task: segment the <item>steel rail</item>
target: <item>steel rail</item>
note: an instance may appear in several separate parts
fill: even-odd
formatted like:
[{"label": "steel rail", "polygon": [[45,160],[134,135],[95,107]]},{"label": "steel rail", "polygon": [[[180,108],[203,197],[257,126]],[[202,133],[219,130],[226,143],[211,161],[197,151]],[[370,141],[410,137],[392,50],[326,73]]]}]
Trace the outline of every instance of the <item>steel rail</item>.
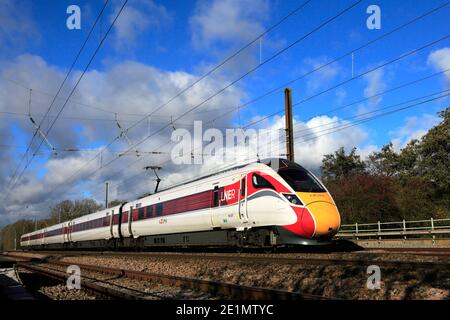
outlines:
[{"label": "steel rail", "polygon": [[[395,268],[450,268],[450,259],[446,259],[450,253],[450,249],[442,248],[437,252],[427,249],[422,255],[440,256],[440,261],[433,261],[387,260],[383,260],[370,257],[346,258],[322,257],[290,257],[274,255],[273,256],[244,254],[234,255],[220,254],[210,254],[188,253],[164,252],[160,253],[156,252],[118,252],[74,251],[70,252],[66,251],[46,251],[42,258],[42,261],[52,261],[52,263],[59,259],[75,257],[80,255],[89,256],[95,255],[104,257],[111,256],[120,256],[167,259],[192,260],[206,259],[245,263],[265,263],[313,265],[340,266],[366,266],[370,264],[375,264],[386,267]],[[388,248],[376,248],[368,250],[367,254],[373,254],[377,251],[384,250],[389,252],[377,252],[380,253],[390,253],[421,254],[421,249],[408,248],[408,250],[400,249],[396,251]]]},{"label": "steel rail", "polygon": [[[335,265],[344,266],[366,266],[370,264],[377,264],[381,266],[397,268],[397,267],[416,268],[450,268],[450,262],[413,261],[393,260],[382,260],[363,258],[359,258],[355,259],[351,258],[330,258],[326,257],[322,258],[308,257],[295,257],[265,256],[236,255],[232,256],[224,255],[208,254],[164,253],[144,252],[146,253],[129,253],[129,255],[146,257],[163,258],[186,260],[191,259],[206,259],[228,261],[244,263],[276,263],[281,264],[324,265],[331,266]],[[102,254],[105,255],[123,255],[123,253],[116,253],[115,252]]]},{"label": "steel rail", "polygon": [[[146,298],[126,291],[113,288],[114,284],[108,283],[108,287],[100,283],[105,282],[97,279],[88,279],[85,277],[81,277],[80,282],[81,286],[90,290],[110,297],[118,299],[135,300],[143,300]],[[30,263],[18,262],[17,265],[19,268],[23,268],[36,273],[59,280],[65,281],[71,275],[58,270],[54,270],[47,268],[39,267]]]},{"label": "steel rail", "polygon": [[[77,264],[81,269],[134,279],[157,282],[164,285],[180,287],[212,294],[240,299],[259,300],[320,300],[331,299],[322,296],[284,290],[247,286],[239,285],[231,283],[176,276],[156,273],[152,273],[114,268],[83,264]],[[47,262],[55,265],[68,266],[73,263],[52,260]]]}]

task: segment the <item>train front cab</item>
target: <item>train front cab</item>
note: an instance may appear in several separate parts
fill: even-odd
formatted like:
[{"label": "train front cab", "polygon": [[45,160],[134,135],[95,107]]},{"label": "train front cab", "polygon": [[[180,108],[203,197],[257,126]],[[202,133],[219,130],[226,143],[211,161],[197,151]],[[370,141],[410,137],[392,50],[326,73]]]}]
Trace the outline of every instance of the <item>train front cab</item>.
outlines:
[{"label": "train front cab", "polygon": [[301,202],[304,206],[300,207],[292,206],[297,215],[297,223],[279,228],[281,234],[284,242],[294,244],[326,244],[330,243],[331,239],[339,230],[341,221],[338,209],[330,194],[323,184],[309,171],[301,166],[293,162],[284,159],[280,159],[277,172],[294,190]]}]

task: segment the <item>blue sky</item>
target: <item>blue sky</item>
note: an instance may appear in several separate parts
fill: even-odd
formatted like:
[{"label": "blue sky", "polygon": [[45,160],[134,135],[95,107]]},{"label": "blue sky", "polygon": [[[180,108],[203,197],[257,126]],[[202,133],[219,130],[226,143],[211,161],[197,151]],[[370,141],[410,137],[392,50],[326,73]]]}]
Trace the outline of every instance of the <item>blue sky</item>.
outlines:
[{"label": "blue sky", "polygon": [[[305,59],[325,61],[348,51],[445,2],[443,1],[378,1],[382,15],[382,30],[369,30],[366,26],[366,20],[369,15],[364,12],[368,3],[363,2],[347,14],[285,53],[270,64],[263,67],[240,83],[244,87],[249,98],[256,96],[299,75],[307,69]],[[132,38],[131,49],[118,49],[114,41],[107,41],[92,65],[91,69],[104,70],[117,61],[129,60],[136,61],[170,71],[185,71],[189,73],[200,74],[199,66],[203,64],[214,64],[246,40],[235,39],[220,41],[199,50],[193,49],[191,19],[200,5],[195,2],[178,1],[167,3],[160,1],[154,4],[164,6],[168,17],[152,23]],[[33,21],[35,30],[40,34],[22,46],[1,53],[10,59],[19,54],[28,53],[42,57],[47,63],[62,70],[66,70],[87,34],[97,14],[103,5],[102,1],[78,1],[82,14],[82,30],[69,30],[65,27],[66,7],[73,2],[65,1],[22,2]],[[371,67],[390,60],[401,54],[446,35],[448,28],[448,6],[416,23],[357,53],[355,59],[355,75]],[[353,1],[314,1],[267,36],[263,41],[262,58],[268,57],[285,44],[290,43],[328,17],[348,6]],[[429,74],[434,69],[426,62],[430,52],[448,45],[446,40],[412,57],[391,65],[385,72],[390,74],[383,80],[387,87]],[[370,125],[376,132],[372,142],[378,145],[390,138],[388,128],[401,126],[406,116],[414,116],[422,112],[434,113],[441,108],[442,103],[436,103],[434,107],[427,105],[398,114]],[[300,3],[296,1],[274,1],[266,4],[268,8],[260,20],[262,26],[270,26]],[[325,95],[310,102],[295,112],[296,117],[303,120],[313,117],[319,111],[327,111],[326,106],[335,106],[329,95]],[[274,108],[281,109],[283,99],[280,93],[263,100],[243,113],[243,118],[262,114]],[[120,1],[112,1],[107,8],[107,17],[102,19],[93,39],[77,65],[81,67],[109,24],[110,18]],[[442,78],[437,78],[402,92],[406,95],[418,93],[417,88],[425,93],[435,88],[442,88]],[[356,81],[342,88],[347,92],[346,101],[352,101],[350,97],[360,97],[365,85],[364,81]],[[294,102],[308,95],[308,78],[293,85]],[[340,61],[337,78],[344,79],[351,75],[351,58]],[[146,7],[140,1],[130,1],[138,10]],[[275,49],[264,43],[274,41]],[[348,110],[339,114],[348,115]],[[256,45],[255,52],[260,50]]]},{"label": "blue sky", "polygon": [[[124,126],[140,118],[126,113],[145,115],[228,56],[266,30],[303,2],[299,1],[168,1],[130,0],[61,116],[73,119],[60,119],[48,138],[58,148],[98,149],[118,134],[112,115],[117,112]],[[342,124],[348,118],[447,89],[450,82],[450,72],[438,75],[402,89],[331,113],[327,111],[450,68],[450,42],[448,38],[362,77],[358,75],[420,47],[444,37],[449,33],[450,6],[446,6],[354,54],[353,74],[357,79],[314,98],[308,98],[352,77],[352,57],[348,56],[289,85],[293,90],[293,102],[309,100],[294,107],[296,127],[310,130],[336,121]],[[33,133],[33,128],[26,116],[28,109],[28,88],[32,88],[32,112],[38,120],[51,103],[51,97],[56,91],[102,7],[104,1],[17,1],[5,0],[0,15],[0,126],[3,143],[20,147],[27,146]],[[251,73],[219,97],[185,118],[179,120],[180,124],[209,119],[225,110],[241,105],[333,59],[349,52],[446,2],[441,0],[424,1],[363,1],[335,20]],[[75,198],[98,191],[100,200],[102,182],[106,179],[115,181],[118,186],[130,172],[137,173],[143,168],[125,162],[101,173],[85,173],[63,188],[59,187],[75,170],[94,154],[88,153],[52,155],[44,144],[37,155],[0,208],[1,221],[12,221],[9,213],[25,203],[33,208],[33,215],[45,214],[42,210],[63,197]],[[357,1],[337,1],[313,0],[245,51],[159,113],[160,117],[150,128],[157,128],[213,92],[228,84]],[[357,147],[363,157],[392,140],[398,150],[411,138],[418,138],[439,121],[435,114],[449,104],[447,99],[441,99],[383,117],[308,143],[297,149],[297,160],[316,171],[324,153],[332,152],[340,146]],[[242,126],[283,108],[284,98],[280,90],[219,121],[223,126]],[[67,96],[123,1],[110,0],[102,16],[63,91]],[[2,187],[6,189],[24,149],[4,148],[0,150],[6,166],[0,171]],[[73,3],[81,7],[81,30],[70,30],[66,27],[67,7]],[[381,8],[381,30],[369,30],[366,25],[368,6],[374,4]],[[261,127],[280,128],[283,119],[274,117],[260,123]],[[151,148],[161,143],[170,133],[163,131],[145,146]],[[167,180],[175,181],[184,175],[177,170],[167,170]],[[130,134],[133,141],[149,131],[143,127]],[[128,145],[124,141],[112,147],[112,151],[122,150]],[[137,188],[121,195],[131,197],[145,189]],[[62,100],[57,100],[55,111],[62,105]]]}]

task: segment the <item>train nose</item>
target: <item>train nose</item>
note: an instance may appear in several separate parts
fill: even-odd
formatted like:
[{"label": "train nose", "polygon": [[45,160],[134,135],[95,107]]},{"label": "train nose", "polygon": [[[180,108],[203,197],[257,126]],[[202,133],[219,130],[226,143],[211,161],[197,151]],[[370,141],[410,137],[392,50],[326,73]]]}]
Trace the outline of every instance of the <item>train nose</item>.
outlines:
[{"label": "train nose", "polygon": [[307,206],[315,221],[315,230],[314,237],[330,237],[337,233],[340,227],[340,216],[336,206],[330,202],[319,201],[308,204]]}]

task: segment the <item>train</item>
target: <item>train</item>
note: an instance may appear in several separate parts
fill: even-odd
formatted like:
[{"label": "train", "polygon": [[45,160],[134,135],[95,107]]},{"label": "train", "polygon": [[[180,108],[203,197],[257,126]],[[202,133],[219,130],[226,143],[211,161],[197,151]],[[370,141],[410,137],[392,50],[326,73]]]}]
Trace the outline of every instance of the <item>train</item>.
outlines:
[{"label": "train", "polygon": [[328,244],[339,230],[341,222],[339,211],[330,193],[319,179],[311,172],[295,162],[280,158],[272,158],[261,161],[240,165],[144,196],[136,200],[127,202],[29,233],[21,235],[20,244],[22,249],[39,250],[63,249],[142,250],[158,247],[234,247],[240,249],[249,247],[262,248],[274,248],[280,246],[288,246]]}]

